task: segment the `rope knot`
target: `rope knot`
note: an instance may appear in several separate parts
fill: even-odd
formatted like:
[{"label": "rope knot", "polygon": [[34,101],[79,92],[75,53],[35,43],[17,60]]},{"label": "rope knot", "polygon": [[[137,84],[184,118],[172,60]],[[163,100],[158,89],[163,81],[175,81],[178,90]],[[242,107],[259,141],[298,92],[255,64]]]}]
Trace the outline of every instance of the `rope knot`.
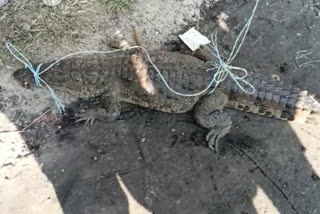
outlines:
[{"label": "rope knot", "polygon": [[64,110],[64,106],[57,96],[53,89],[42,79],[41,79],[40,75],[42,72],[40,74],[40,71],[42,64],[39,64],[36,69],[33,66],[30,62],[14,45],[9,42],[7,42],[6,45],[6,47],[13,56],[18,60],[25,65],[25,68],[28,68],[32,73],[34,77],[34,80],[37,86],[42,87],[43,87],[41,83],[41,82],[49,89],[51,97],[52,97],[57,106],[60,113]]},{"label": "rope knot", "polygon": [[33,67],[31,71],[31,69],[28,69],[33,73],[35,82],[36,84],[37,85],[41,87],[43,87],[41,84],[40,79],[41,81],[40,75],[40,71],[42,64],[39,64],[35,70],[34,69]]},{"label": "rope knot", "polygon": [[[216,70],[216,73],[214,75],[214,82],[216,83],[213,90],[210,91],[209,94],[213,93],[220,83],[224,81],[229,75],[234,82],[235,82],[242,91],[248,94],[254,94],[256,90],[254,86],[244,79],[247,77],[248,73],[246,69],[240,67],[232,66],[231,64],[240,50],[241,46],[242,46],[249,29],[251,23],[258,5],[259,0],[256,0],[256,3],[252,12],[252,14],[243,28],[239,34],[234,44],[231,52],[227,60],[225,61],[221,58],[220,52],[218,48],[217,36],[217,32],[215,33],[215,37],[213,37],[213,33],[211,36],[213,53],[212,53],[215,58],[217,62],[211,62],[213,67],[206,70],[208,71],[212,70]],[[242,75],[233,74],[233,70],[242,72]]]}]

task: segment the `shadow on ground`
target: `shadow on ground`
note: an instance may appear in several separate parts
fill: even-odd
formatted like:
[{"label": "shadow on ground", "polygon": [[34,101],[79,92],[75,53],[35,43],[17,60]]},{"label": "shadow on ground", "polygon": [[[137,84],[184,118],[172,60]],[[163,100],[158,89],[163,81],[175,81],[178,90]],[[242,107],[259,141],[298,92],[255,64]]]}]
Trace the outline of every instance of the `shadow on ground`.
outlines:
[{"label": "shadow on ground", "polygon": [[[122,118],[114,123],[95,123],[92,127],[74,126],[66,118],[56,132],[37,129],[26,136],[26,143],[33,139],[45,140],[40,148],[31,146],[38,156],[37,160],[42,167],[43,171],[52,183],[65,213],[138,213],[128,210],[128,201],[116,178],[116,173],[120,176],[131,194],[140,205],[155,213],[259,213],[264,210],[277,210],[281,213],[317,213],[319,208],[316,198],[320,197],[319,188],[319,178],[303,154],[306,150],[295,133],[287,123],[242,114],[234,115],[235,123],[231,134],[224,140],[223,153],[219,156],[203,145],[205,130],[197,126],[190,115],[171,115],[128,106],[130,109],[122,114]],[[53,133],[46,139],[41,139],[42,133]]]},{"label": "shadow on ground", "polygon": [[[169,213],[264,213],[320,213],[320,205],[316,199],[320,197],[319,160],[315,158],[320,150],[319,143],[318,129],[312,130],[303,125],[293,127],[288,123],[228,110],[233,117],[234,125],[231,132],[224,140],[223,154],[219,156],[204,146],[203,141],[206,131],[195,124],[190,114],[178,115],[171,115],[131,106],[127,106],[123,111],[121,118],[113,123],[96,122],[92,127],[74,126],[67,115],[61,123],[53,125],[50,121],[40,126],[33,127],[31,131],[23,135],[30,150],[34,152],[37,160],[43,171],[52,183],[65,213],[129,213],[129,203],[115,175],[118,174],[136,201],[142,206],[156,214]],[[318,64],[302,64],[312,60],[301,56],[301,50],[308,50],[313,53],[314,60],[320,57],[316,49],[319,45],[319,28],[315,24],[319,18],[314,2],[310,0],[303,3],[299,1],[262,1],[245,43],[235,63],[248,69],[268,75],[275,75],[286,82],[305,88],[320,96]],[[221,46],[226,50],[230,49],[237,34],[241,31],[243,17],[248,15],[250,9],[248,1],[221,1],[208,11],[204,11],[204,20],[199,23],[200,29],[207,33],[216,28],[209,23],[222,11],[231,16],[227,23],[232,33],[226,37],[222,32]]]}]

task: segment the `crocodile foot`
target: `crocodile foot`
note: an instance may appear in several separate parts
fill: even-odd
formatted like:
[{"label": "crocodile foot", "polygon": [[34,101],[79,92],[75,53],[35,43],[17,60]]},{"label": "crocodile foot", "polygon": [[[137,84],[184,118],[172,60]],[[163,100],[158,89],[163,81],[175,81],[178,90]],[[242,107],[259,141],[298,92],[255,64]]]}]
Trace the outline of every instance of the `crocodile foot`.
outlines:
[{"label": "crocodile foot", "polygon": [[76,124],[81,122],[85,121],[85,124],[83,125],[94,125],[92,124],[96,121],[94,120],[103,120],[110,117],[106,117],[108,116],[108,112],[103,108],[93,108],[92,109],[84,110],[80,111],[80,112],[75,114],[74,117],[76,119],[74,123]]},{"label": "crocodile foot", "polygon": [[208,144],[208,147],[218,153],[220,152],[220,139],[224,137],[224,136],[228,134],[231,128],[232,122],[229,117],[225,119],[227,120],[222,121],[214,127],[210,128],[210,130],[208,134],[206,136],[206,140]]}]

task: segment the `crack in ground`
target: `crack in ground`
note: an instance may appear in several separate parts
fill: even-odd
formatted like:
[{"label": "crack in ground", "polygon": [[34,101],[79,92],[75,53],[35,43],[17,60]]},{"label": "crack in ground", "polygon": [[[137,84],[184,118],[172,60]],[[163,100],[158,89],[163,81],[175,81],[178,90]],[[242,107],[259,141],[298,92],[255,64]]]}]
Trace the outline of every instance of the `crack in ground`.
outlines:
[{"label": "crack in ground", "polygon": [[310,132],[302,128],[300,129],[303,131],[307,134],[315,138],[315,139],[320,140],[320,138],[314,135]]},{"label": "crack in ground", "polygon": [[293,211],[295,211],[295,213],[299,214],[299,213],[293,204],[289,199],[288,197],[281,188],[277,185],[275,181],[271,179],[265,171],[260,167],[256,161],[252,158],[242,149],[240,147],[233,144],[231,144],[231,145],[244,155],[246,156],[249,161],[253,163],[256,167],[262,174],[262,175],[270,181],[273,186],[277,189],[290,205]]}]

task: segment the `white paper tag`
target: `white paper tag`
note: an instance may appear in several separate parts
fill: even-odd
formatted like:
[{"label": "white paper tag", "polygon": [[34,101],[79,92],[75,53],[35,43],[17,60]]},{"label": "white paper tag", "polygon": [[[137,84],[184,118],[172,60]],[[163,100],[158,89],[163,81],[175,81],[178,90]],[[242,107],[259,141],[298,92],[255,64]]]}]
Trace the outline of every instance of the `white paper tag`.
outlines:
[{"label": "white paper tag", "polygon": [[200,45],[206,45],[211,43],[211,42],[208,38],[204,36],[198,31],[193,27],[194,28],[189,29],[188,31],[181,35],[179,35],[180,39],[193,51],[194,51],[200,48]]}]

